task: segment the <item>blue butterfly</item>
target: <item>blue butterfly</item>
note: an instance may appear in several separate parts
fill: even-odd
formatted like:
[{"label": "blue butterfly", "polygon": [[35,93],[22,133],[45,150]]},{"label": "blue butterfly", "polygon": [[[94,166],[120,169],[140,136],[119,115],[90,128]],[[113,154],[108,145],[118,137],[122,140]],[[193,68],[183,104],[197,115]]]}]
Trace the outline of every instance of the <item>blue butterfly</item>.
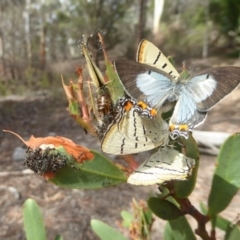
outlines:
[{"label": "blue butterfly", "polygon": [[188,132],[198,125],[203,122],[206,117],[208,111],[223,98],[238,86],[240,82],[240,67],[231,66],[210,68],[187,78],[180,75],[158,48],[144,39],[140,44],[138,49],[137,60],[143,63],[126,60],[119,60],[114,63],[115,69],[124,88],[127,94],[134,99],[145,101],[150,106],[162,111],[161,108],[170,103],[176,103],[173,114],[169,122],[169,128],[171,132],[170,136],[173,138],[180,136],[188,137]]}]

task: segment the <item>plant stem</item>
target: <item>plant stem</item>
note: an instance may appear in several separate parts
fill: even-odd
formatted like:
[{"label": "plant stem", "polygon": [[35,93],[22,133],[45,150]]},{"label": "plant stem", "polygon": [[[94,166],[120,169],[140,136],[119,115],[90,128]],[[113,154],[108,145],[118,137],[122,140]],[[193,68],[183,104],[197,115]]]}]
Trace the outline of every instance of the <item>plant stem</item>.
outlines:
[{"label": "plant stem", "polygon": [[216,240],[215,235],[211,234],[211,237],[206,230],[206,224],[209,220],[210,219],[209,217],[204,215],[197,210],[191,203],[189,200],[190,199],[176,199],[179,204],[180,204],[181,208],[181,210],[190,215],[196,220],[198,224],[198,228],[195,231],[196,234],[200,236],[203,240]]}]

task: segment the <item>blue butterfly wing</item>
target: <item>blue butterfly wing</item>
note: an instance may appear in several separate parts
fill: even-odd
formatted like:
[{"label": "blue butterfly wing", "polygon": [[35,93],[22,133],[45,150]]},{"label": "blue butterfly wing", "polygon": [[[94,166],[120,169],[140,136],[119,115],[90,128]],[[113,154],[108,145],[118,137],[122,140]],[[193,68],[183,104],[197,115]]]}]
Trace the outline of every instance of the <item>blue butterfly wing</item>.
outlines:
[{"label": "blue butterfly wing", "polygon": [[205,117],[206,119],[207,112],[202,112],[198,111],[196,102],[195,101],[191,93],[192,92],[189,92],[187,88],[183,87],[182,87],[179,94],[180,96],[175,106],[174,111],[169,123],[170,129],[172,130],[172,134],[173,136],[176,132],[177,135],[182,135],[186,137],[188,136],[188,131],[192,129],[204,121]]},{"label": "blue butterfly wing", "polygon": [[143,92],[145,96],[145,101],[150,104],[150,106],[157,108],[159,108],[168,100],[169,96],[173,92],[174,84],[168,76],[162,74],[162,73],[151,71],[149,71],[144,73],[137,75],[136,80],[136,86],[137,86],[139,90]]},{"label": "blue butterfly wing", "polygon": [[147,102],[151,107],[160,108],[166,100],[168,100],[169,95],[173,92],[175,81],[173,77],[161,70],[151,66],[127,60],[119,60],[114,63],[115,68],[120,80],[124,87],[124,88],[128,95],[135,99],[139,100],[143,100]]},{"label": "blue butterfly wing", "polygon": [[192,97],[196,103],[198,111],[207,111],[227,95],[239,85],[240,81],[240,67],[234,67],[230,66],[228,67],[222,67],[212,68],[204,71],[192,77],[186,84],[186,89],[191,93]]},{"label": "blue butterfly wing", "polygon": [[177,88],[177,94],[179,98],[170,121],[171,136],[181,135],[187,137],[187,132],[197,126],[204,121],[207,115],[207,111],[216,104],[223,98],[239,85],[240,81],[240,67],[220,67],[206,70],[194,76],[188,80],[182,80],[175,85],[180,87]]}]

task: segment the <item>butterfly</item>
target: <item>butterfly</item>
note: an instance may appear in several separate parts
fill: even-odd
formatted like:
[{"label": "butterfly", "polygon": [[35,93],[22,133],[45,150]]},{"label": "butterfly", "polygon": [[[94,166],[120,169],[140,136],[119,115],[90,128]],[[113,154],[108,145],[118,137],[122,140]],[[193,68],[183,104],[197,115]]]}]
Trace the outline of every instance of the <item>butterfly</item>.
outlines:
[{"label": "butterfly", "polygon": [[184,155],[180,153],[174,149],[166,146],[161,148],[156,152],[154,153],[133,172],[128,178],[127,182],[134,185],[147,185],[160,184],[172,180],[185,180],[190,173],[192,169],[195,165],[195,160]]},{"label": "butterfly", "polygon": [[143,108],[143,106],[137,102],[131,99],[127,98],[123,98],[118,101],[118,105],[119,111],[113,122],[109,126],[104,135],[102,139],[101,146],[103,152],[111,154],[120,155],[132,154],[150,150],[155,148],[159,146],[166,145],[168,141],[169,135],[168,125],[162,118],[160,112],[153,118],[147,116],[152,109],[147,108]]},{"label": "butterfly", "polygon": [[173,114],[170,119],[169,124],[169,128],[171,132],[170,136],[174,139],[180,135],[188,139],[188,132],[203,122],[206,117],[208,111],[223,98],[238,86],[240,82],[240,67],[231,66],[210,68],[192,76],[179,75],[175,69],[168,60],[157,47],[145,40],[140,44],[137,55],[137,59],[145,63],[141,63],[127,60],[118,60],[113,64],[120,80],[127,94],[134,99],[145,101],[149,106],[159,110],[169,103],[176,103]]},{"label": "butterfly", "polygon": [[175,78],[177,78],[179,77],[179,73],[177,71],[170,62],[160,50],[152,43],[145,39],[144,39],[139,43],[136,57],[136,61],[140,63],[143,63],[154,66],[159,69],[162,70]]}]

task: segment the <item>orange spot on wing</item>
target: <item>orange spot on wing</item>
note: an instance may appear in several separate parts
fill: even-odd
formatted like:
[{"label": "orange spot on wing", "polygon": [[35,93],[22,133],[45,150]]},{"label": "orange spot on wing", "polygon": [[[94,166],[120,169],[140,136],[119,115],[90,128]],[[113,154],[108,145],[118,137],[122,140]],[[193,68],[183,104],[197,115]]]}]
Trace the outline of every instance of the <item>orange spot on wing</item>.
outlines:
[{"label": "orange spot on wing", "polygon": [[179,130],[182,131],[188,131],[189,129],[188,125],[186,124],[182,124],[184,125],[179,125]]},{"label": "orange spot on wing", "polygon": [[126,101],[124,105],[124,109],[126,112],[130,111],[133,106],[133,103],[129,101]]},{"label": "orange spot on wing", "polygon": [[146,102],[140,101],[137,103],[138,107],[143,108],[141,109],[146,110],[147,109],[152,117],[155,117],[157,114],[157,110],[148,106],[148,104],[144,103]]},{"label": "orange spot on wing", "polygon": [[156,117],[157,113],[157,110],[153,108],[150,110],[151,115],[154,117]]},{"label": "orange spot on wing", "polygon": [[171,131],[171,132],[175,129],[175,125],[169,125],[169,131]]},{"label": "orange spot on wing", "polygon": [[188,125],[186,124],[176,125],[173,124],[169,125],[169,130],[171,131],[175,131],[173,130],[178,129],[180,131],[186,131],[186,133],[189,129]]},{"label": "orange spot on wing", "polygon": [[147,104],[141,101],[140,101],[136,104],[143,109],[145,109],[149,106]]}]

